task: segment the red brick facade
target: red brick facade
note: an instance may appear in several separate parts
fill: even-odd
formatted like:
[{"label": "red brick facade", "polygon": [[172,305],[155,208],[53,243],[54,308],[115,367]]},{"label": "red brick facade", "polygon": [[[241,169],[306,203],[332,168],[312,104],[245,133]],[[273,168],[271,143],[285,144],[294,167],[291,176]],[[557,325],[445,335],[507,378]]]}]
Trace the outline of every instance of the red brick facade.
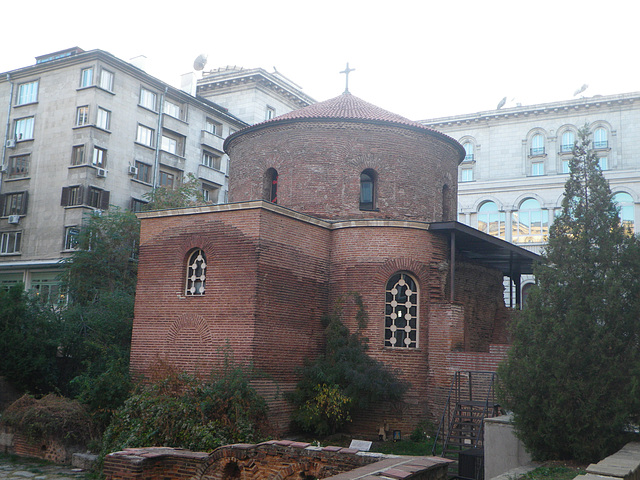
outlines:
[{"label": "red brick facade", "polygon": [[[476,365],[493,369],[503,352],[491,346],[504,341],[507,312],[502,299],[502,274],[477,265],[456,263],[456,303],[449,303],[449,247],[446,236],[429,231],[429,222],[447,220],[456,213],[457,165],[465,151],[447,137],[348,96],[313,106],[312,113],[301,112],[245,129],[228,138],[225,144],[231,158],[231,204],[141,214],[142,223],[139,275],[131,358],[133,372],[151,377],[158,365],[167,364],[205,376],[222,361],[227,344],[238,361],[250,362],[270,377],[256,385],[270,400],[272,425],[279,431],[287,430],[290,407],[278,395],[295,387],[295,368],[321,351],[323,335],[321,320],[340,297],[352,291],[361,294],[369,320],[365,335],[369,340],[369,354],[397,371],[411,386],[401,405],[382,405],[353,423],[353,431],[374,436],[383,423],[408,434],[421,419],[436,419],[440,412],[442,391],[448,389],[452,371]],[[385,302],[387,281],[398,272],[408,273],[417,283],[417,342],[411,349],[385,346]],[[187,260],[194,249],[202,249],[206,257],[206,293],[200,296],[185,295]],[[360,210],[360,173],[375,170],[375,210]],[[270,169],[277,169],[277,205],[263,201]],[[354,306],[346,303],[344,312],[348,324],[353,321]],[[331,122],[323,108],[343,115]]]}]

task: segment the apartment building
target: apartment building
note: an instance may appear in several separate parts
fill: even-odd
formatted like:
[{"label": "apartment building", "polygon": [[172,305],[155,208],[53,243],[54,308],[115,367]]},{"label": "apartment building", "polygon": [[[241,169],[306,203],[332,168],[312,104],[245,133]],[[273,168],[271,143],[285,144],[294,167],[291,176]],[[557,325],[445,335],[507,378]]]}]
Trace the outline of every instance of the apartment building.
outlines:
[{"label": "apartment building", "polygon": [[633,231],[638,218],[638,203],[640,199],[640,156],[636,147],[640,144],[640,92],[622,94],[576,98],[565,101],[527,106],[518,106],[470,114],[424,120],[420,122],[457,139],[465,147],[466,157],[459,167],[458,204],[458,221],[538,253],[546,243],[550,224],[561,209],[564,187],[569,174],[569,162],[579,129],[586,125],[591,133],[592,147],[598,157],[600,167],[610,184],[614,199],[620,208],[621,220]]},{"label": "apartment building", "polygon": [[0,175],[0,286],[23,282],[45,300],[60,301],[58,287],[59,262],[73,251],[78,230],[87,212],[117,207],[139,211],[146,201],[145,195],[157,186],[176,188],[187,174],[193,173],[201,183],[204,197],[213,204],[226,202],[228,183],[228,159],[222,148],[224,138],[247,124],[224,108],[206,99],[189,94],[145,73],[142,69],[101,50],[84,51],[78,47],[38,57],[34,65],[0,74],[0,125],[5,126]]}]

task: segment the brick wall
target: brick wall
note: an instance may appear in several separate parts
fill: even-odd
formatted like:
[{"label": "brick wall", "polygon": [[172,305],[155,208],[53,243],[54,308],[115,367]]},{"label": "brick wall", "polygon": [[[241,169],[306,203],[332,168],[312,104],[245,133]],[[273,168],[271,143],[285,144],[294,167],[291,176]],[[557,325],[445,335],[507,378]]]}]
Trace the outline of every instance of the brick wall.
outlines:
[{"label": "brick wall", "polygon": [[12,454],[20,456],[37,458],[60,464],[70,464],[74,453],[86,450],[86,446],[75,446],[65,445],[64,442],[57,438],[48,436],[46,437],[33,439],[22,433],[4,425],[0,425],[0,450],[4,453]]},{"label": "brick wall", "polygon": [[[372,218],[428,221],[454,220],[457,209],[457,166],[460,153],[438,135],[387,125],[333,121],[315,121],[272,125],[245,134],[227,146],[230,161],[230,202],[265,199],[265,173],[270,167],[278,171],[278,204],[297,211],[323,218]],[[377,174],[376,211],[359,211],[360,175],[365,169],[373,169]],[[443,219],[443,210],[448,216]],[[443,192],[443,185],[449,187]],[[443,196],[446,203],[443,209]]]}]

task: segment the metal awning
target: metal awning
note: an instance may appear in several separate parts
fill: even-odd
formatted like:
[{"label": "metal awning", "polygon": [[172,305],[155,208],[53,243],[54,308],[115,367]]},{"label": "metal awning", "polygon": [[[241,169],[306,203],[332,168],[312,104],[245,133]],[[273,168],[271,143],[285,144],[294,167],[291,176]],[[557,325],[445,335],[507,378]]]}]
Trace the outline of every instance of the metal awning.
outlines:
[{"label": "metal awning", "polygon": [[[469,226],[455,221],[448,222],[436,222],[430,224],[429,230],[435,233],[446,235],[449,239],[451,260],[450,264],[451,272],[451,302],[455,297],[455,263],[457,258],[464,261],[469,261],[481,264],[489,268],[497,269],[512,280],[516,287],[516,304],[520,305],[520,275],[532,274],[534,262],[539,261],[541,257],[537,254],[496,237],[487,234]],[[511,301],[513,306],[513,295],[511,295]]]}]

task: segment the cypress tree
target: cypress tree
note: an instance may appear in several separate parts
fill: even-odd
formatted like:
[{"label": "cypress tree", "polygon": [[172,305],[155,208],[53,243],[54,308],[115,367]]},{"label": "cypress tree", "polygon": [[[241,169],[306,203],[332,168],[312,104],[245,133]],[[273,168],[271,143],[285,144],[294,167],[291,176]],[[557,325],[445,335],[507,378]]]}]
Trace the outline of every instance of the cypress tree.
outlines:
[{"label": "cypress tree", "polygon": [[616,450],[625,440],[624,432],[638,421],[640,410],[640,245],[634,234],[623,227],[607,181],[600,170],[597,157],[590,147],[589,132],[586,126],[580,130],[572,159],[561,212],[550,228],[548,244],[542,256],[543,260],[534,270],[537,283],[528,298],[526,307],[516,319],[513,344],[507,360],[499,369],[504,405],[513,412],[516,432],[536,459],[571,459],[594,462]]}]

